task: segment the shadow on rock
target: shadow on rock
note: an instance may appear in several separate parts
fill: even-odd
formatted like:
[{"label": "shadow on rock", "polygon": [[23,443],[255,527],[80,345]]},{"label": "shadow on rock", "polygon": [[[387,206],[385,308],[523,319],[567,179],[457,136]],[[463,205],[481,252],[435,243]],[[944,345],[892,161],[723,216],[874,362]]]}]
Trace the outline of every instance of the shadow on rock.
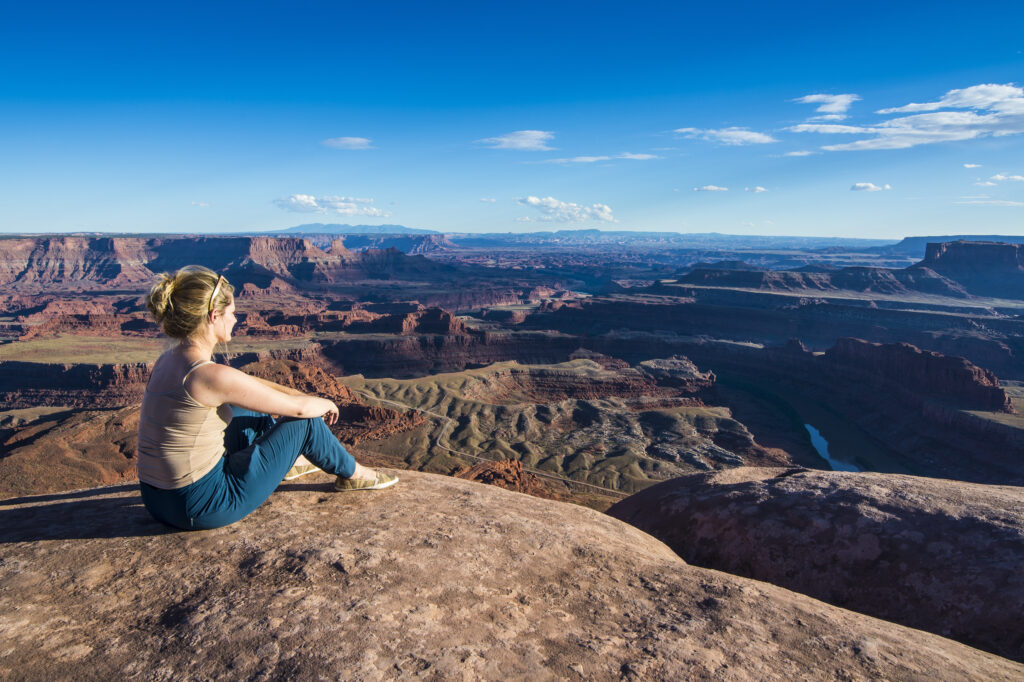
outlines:
[{"label": "shadow on rock", "polygon": [[[11,499],[0,501],[0,544],[68,539],[117,538],[155,536],[178,532],[154,519],[145,508],[139,495],[124,497],[125,493],[138,490],[136,483],[81,491]],[[32,505],[6,509],[14,505]]]}]

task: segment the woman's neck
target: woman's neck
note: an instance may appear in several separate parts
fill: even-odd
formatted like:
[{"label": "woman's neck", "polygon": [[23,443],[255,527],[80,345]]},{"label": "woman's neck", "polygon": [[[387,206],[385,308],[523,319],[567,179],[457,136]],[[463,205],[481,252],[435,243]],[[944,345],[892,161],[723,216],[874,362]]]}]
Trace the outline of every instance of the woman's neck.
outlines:
[{"label": "woman's neck", "polygon": [[216,339],[211,335],[205,335],[200,337],[192,337],[182,340],[177,347],[180,353],[198,356],[203,360],[211,360],[216,344]]}]

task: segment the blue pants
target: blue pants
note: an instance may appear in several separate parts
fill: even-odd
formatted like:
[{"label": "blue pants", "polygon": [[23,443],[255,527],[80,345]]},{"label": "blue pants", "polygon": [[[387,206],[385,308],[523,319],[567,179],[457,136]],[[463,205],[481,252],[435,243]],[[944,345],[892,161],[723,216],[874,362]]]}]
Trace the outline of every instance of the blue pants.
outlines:
[{"label": "blue pants", "polygon": [[187,530],[209,529],[228,525],[244,518],[264,502],[277,487],[300,454],[328,473],[349,477],[354,473],[356,464],[354,459],[338,441],[321,418],[306,419],[286,418],[275,421],[270,416],[233,406],[233,417],[225,432],[225,450],[228,454],[209,472],[199,480],[179,489],[165,490],[140,482],[143,501],[150,513],[159,521]]}]

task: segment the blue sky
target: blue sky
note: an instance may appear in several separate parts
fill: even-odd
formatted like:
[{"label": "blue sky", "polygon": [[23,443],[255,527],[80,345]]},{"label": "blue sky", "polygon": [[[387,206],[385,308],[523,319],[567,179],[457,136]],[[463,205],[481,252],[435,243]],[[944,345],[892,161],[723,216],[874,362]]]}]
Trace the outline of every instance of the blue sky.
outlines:
[{"label": "blue sky", "polygon": [[964,233],[1024,233],[1024,2],[922,3],[722,2],[712,7],[687,3],[207,2],[199,3],[37,3],[3,7],[0,27],[0,231],[218,232],[271,229],[309,222],[394,223],[446,231],[522,231],[581,228],[871,237]]}]

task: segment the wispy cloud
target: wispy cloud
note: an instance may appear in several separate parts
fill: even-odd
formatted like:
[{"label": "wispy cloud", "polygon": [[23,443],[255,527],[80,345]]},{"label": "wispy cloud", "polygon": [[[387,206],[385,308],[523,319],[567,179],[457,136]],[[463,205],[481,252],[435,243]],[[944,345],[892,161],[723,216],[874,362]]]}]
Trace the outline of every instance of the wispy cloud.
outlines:
[{"label": "wispy cloud", "polygon": [[980,164],[964,163],[963,166],[964,168],[971,169],[983,167]]},{"label": "wispy cloud", "polygon": [[1001,174],[992,175],[990,179],[997,182],[1004,181],[1013,181],[1024,182],[1024,175],[1008,175],[999,173]]},{"label": "wispy cloud", "polygon": [[761,193],[769,191],[761,186],[755,186],[753,187],[746,187],[745,190],[746,192],[757,193]]},{"label": "wispy cloud", "polygon": [[694,186],[693,191],[702,192],[723,192],[728,191],[728,188],[714,185],[703,185],[705,186],[695,187]]},{"label": "wispy cloud", "polygon": [[362,198],[338,196],[329,196],[317,197],[313,195],[294,194],[286,198],[274,200],[274,204],[284,210],[301,213],[326,213],[333,211],[341,215],[356,216],[388,217],[392,214],[380,210],[372,205],[374,201],[372,198]]},{"label": "wispy cloud", "polygon": [[949,90],[939,101],[927,103],[913,103],[902,106],[878,110],[878,114],[906,113],[936,110],[946,108],[1011,110],[1021,113],[1024,102],[1024,90],[1011,84],[982,84],[962,89]]},{"label": "wispy cloud", "polygon": [[819,152],[804,150],[795,151],[787,152],[782,156],[789,157],[803,157],[813,155]]},{"label": "wispy cloud", "polygon": [[808,104],[819,104],[816,110],[820,115],[812,118],[816,120],[841,120],[846,118],[849,109],[853,102],[861,100],[857,94],[839,94],[835,95],[823,94],[812,94],[798,98],[792,101]]},{"label": "wispy cloud", "polygon": [[875,192],[885,190],[890,190],[891,187],[888,183],[883,186],[878,186],[870,182],[858,182],[853,184],[850,188],[851,191],[860,191]]},{"label": "wispy cloud", "polygon": [[567,164],[586,164],[612,160],[610,156],[599,155],[597,156],[581,156],[566,158],[547,159],[539,163]]},{"label": "wispy cloud", "polygon": [[337,149],[354,150],[373,149],[370,139],[362,137],[337,137],[323,140],[321,143],[325,146]]},{"label": "wispy cloud", "polygon": [[497,149],[508,149],[526,151],[546,151],[554,149],[546,144],[554,138],[554,132],[535,130],[521,130],[494,137],[477,140],[478,143]]},{"label": "wispy cloud", "polygon": [[484,198],[480,198],[480,201],[486,203],[496,203],[498,199],[485,197]]},{"label": "wispy cloud", "polygon": [[1008,207],[1024,207],[1024,202],[1019,201],[988,199],[978,199],[976,200],[966,200],[953,202],[958,205],[976,205],[985,206]]},{"label": "wispy cloud", "polygon": [[657,155],[645,153],[633,153],[625,152],[615,156],[616,159],[637,160],[650,160],[663,158]]},{"label": "wispy cloud", "polygon": [[541,163],[568,164],[586,164],[620,159],[627,160],[649,160],[663,158],[653,154],[623,152],[614,156],[604,155],[587,155],[565,158],[548,159],[540,162]]},{"label": "wispy cloud", "polygon": [[[900,149],[926,144],[965,140],[991,136],[995,137],[1024,133],[1024,89],[1011,85],[984,84],[950,91],[936,102],[916,103],[880,110],[876,113],[884,115],[909,113],[913,115],[893,118],[874,125],[858,126],[807,123],[791,127],[790,131],[828,134],[847,134],[866,135],[864,139],[853,142],[822,146],[825,151]],[[940,111],[940,109],[954,109],[954,111]]]},{"label": "wispy cloud", "polygon": [[974,183],[975,186],[988,187],[996,186],[996,183],[991,181],[979,181]]},{"label": "wispy cloud", "polygon": [[519,222],[554,222],[573,223],[591,220],[606,222],[617,222],[610,207],[604,204],[597,203],[587,206],[558,200],[550,196],[542,198],[534,196],[517,199],[518,204],[535,209],[540,212],[541,216],[518,218]]},{"label": "wispy cloud", "polygon": [[210,206],[210,202],[200,201],[192,201],[191,204],[192,206],[201,207],[206,207]]},{"label": "wispy cloud", "polygon": [[771,143],[777,142],[776,139],[767,134],[750,130],[744,127],[730,127],[719,129],[678,128],[673,131],[688,138],[709,140],[732,146]]}]

